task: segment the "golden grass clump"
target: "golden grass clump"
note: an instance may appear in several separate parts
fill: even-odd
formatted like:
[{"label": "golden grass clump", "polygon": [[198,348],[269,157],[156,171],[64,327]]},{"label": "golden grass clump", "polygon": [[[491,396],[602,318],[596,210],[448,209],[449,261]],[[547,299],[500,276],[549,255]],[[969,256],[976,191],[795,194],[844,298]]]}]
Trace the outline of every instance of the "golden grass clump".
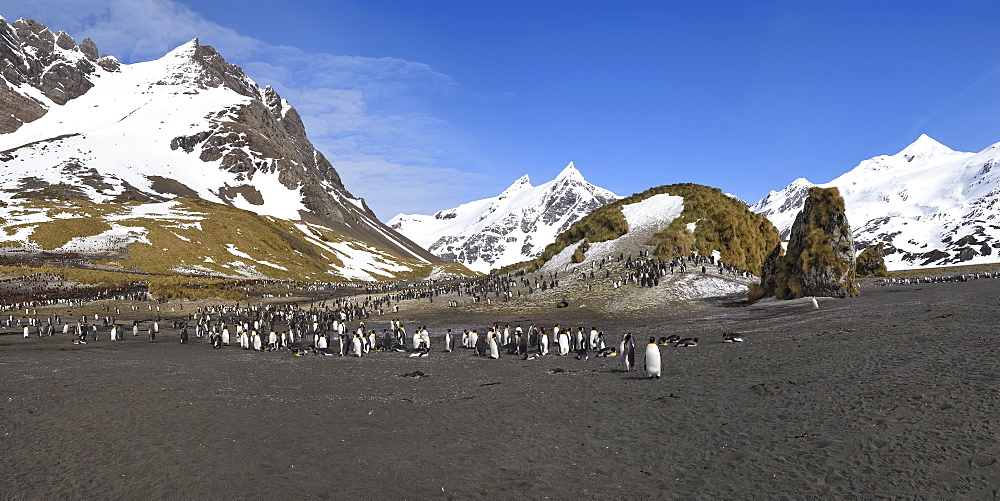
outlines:
[{"label": "golden grass clump", "polygon": [[94,217],[82,217],[76,218],[54,219],[37,225],[29,238],[44,250],[54,250],[66,245],[72,238],[96,236],[111,229],[110,225],[100,218]]},{"label": "golden grass clump", "polygon": [[[748,207],[737,199],[726,195],[720,189],[689,183],[683,183],[654,188],[654,194],[666,193],[684,198],[684,212],[664,229],[656,233],[647,243],[655,246],[656,255],[667,259],[689,255],[693,250],[704,256],[710,256],[713,250],[719,250],[722,262],[759,274],[767,254],[780,241],[778,232],[765,217],[750,211]],[[693,234],[688,228],[688,223],[696,223]]]},{"label": "golden grass clump", "polygon": [[580,263],[584,261],[586,257],[586,253],[589,249],[589,245],[586,240],[583,240],[579,246],[576,249],[571,257],[572,263]]},{"label": "golden grass clump", "polygon": [[885,277],[889,275],[884,259],[884,242],[879,242],[877,245],[869,247],[859,254],[856,260],[856,271],[858,276]]}]

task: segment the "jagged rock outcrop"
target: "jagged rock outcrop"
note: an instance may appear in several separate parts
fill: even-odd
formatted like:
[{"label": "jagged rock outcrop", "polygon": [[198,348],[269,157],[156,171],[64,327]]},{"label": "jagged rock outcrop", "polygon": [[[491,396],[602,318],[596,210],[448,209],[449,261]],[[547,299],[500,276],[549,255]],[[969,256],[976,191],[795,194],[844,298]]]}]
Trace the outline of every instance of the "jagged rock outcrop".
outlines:
[{"label": "jagged rock outcrop", "polygon": [[780,244],[773,250],[765,262],[761,279],[762,295],[788,299],[810,296],[844,297],[858,293],[855,283],[856,267],[854,242],[846,214],[843,199],[836,188],[822,188],[814,187],[809,189],[803,206],[791,228],[787,249],[782,256]]},{"label": "jagged rock outcrop", "polygon": [[23,124],[32,122],[44,116],[50,105],[30,96],[21,86],[33,87],[56,105],[61,105],[86,93],[94,86],[92,75],[101,68],[105,71],[118,71],[117,60],[110,58],[102,63],[97,56],[97,46],[88,38],[78,47],[74,38],[65,32],[54,33],[42,24],[32,20],[19,19],[11,25],[0,16],[0,86],[0,109],[5,110],[0,115],[0,134],[13,132]]}]

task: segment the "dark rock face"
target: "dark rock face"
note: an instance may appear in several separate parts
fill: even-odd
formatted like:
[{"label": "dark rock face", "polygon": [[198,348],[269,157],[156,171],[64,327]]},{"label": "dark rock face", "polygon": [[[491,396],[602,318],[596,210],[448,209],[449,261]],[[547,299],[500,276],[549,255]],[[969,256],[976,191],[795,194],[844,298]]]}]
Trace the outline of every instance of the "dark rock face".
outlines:
[{"label": "dark rock face", "polygon": [[[97,46],[89,38],[78,47],[72,36],[62,32],[55,34],[43,25],[35,21],[20,19],[11,24],[0,19],[0,74],[3,78],[0,82],[0,106],[6,113],[0,113],[0,134],[13,132],[23,124],[36,120],[46,113],[49,105],[15,90],[15,86],[28,85],[37,89],[55,104],[61,105],[84,94],[94,86],[91,77],[99,67],[107,71],[118,71],[119,65],[114,58],[103,62],[97,58]],[[71,57],[74,52],[81,54],[86,57]]]},{"label": "dark rock face", "polygon": [[843,199],[836,188],[814,188],[809,189],[808,196],[791,229],[788,246],[784,256],[780,256],[780,245],[770,254],[763,268],[761,286],[767,296],[774,296],[780,299],[790,299],[809,296],[844,297],[858,293],[855,283],[856,267],[854,242],[846,216]]},{"label": "dark rock face", "polygon": [[79,49],[86,57],[92,61],[97,61],[99,56],[99,51],[95,43],[89,38],[85,38],[81,43]]},{"label": "dark rock face", "polygon": [[105,70],[109,72],[116,72],[120,70],[120,64],[118,60],[113,56],[108,55],[104,54],[106,55],[101,55],[99,59],[97,60],[97,64]]}]

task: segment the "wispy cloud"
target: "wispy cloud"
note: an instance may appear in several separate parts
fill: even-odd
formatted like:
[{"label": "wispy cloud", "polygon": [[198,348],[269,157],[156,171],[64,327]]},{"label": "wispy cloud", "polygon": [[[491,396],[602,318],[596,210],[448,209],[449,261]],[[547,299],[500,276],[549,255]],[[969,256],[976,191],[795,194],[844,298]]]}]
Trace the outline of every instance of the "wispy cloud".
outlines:
[{"label": "wispy cloud", "polygon": [[486,176],[440,166],[441,160],[457,143],[453,138],[460,135],[446,122],[434,116],[426,97],[451,93],[457,85],[449,76],[435,71],[428,65],[396,58],[374,58],[306,52],[295,47],[271,45],[208,20],[181,3],[168,0],[6,0],[1,14],[11,20],[18,17],[33,18],[55,30],[64,30],[79,41],[89,36],[102,52],[114,55],[126,63],[157,59],[174,48],[194,38],[213,46],[230,62],[238,65],[261,85],[271,85],[300,112],[311,140],[334,164],[349,190],[356,196],[362,196],[384,221],[399,212],[428,212],[466,202],[468,189]]}]

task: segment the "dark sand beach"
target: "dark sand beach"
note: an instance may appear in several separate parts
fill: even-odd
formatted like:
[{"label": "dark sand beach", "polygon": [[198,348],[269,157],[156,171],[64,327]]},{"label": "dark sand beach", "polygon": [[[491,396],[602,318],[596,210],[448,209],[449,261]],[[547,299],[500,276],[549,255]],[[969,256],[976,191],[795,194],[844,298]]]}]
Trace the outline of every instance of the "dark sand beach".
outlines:
[{"label": "dark sand beach", "polygon": [[[563,309],[527,316],[421,312],[418,303],[404,303],[399,313],[371,319],[368,326],[381,332],[392,316],[404,319],[407,330],[426,323],[438,349],[443,329],[485,328],[493,322],[598,327],[614,345],[627,330],[637,335],[637,371],[622,372],[619,359],[550,356],[529,362],[509,355],[496,360],[476,358],[467,350],[412,359],[398,353],[374,353],[362,359],[252,352],[233,346],[213,351],[204,338],[182,345],[168,326],[153,344],[128,332],[124,341],[73,345],[67,335],[23,339],[19,330],[7,329],[0,338],[0,499],[479,499],[878,499],[997,499],[1000,486],[1000,311],[1000,279],[969,282],[865,287],[858,298],[822,299],[817,312],[806,299],[733,307],[709,300],[668,316],[607,320]],[[649,381],[642,372],[644,338],[675,333],[701,338],[696,348],[661,347],[665,377]],[[721,343],[722,332],[743,332],[749,340],[741,344]],[[418,370],[427,377],[400,377]]]}]

